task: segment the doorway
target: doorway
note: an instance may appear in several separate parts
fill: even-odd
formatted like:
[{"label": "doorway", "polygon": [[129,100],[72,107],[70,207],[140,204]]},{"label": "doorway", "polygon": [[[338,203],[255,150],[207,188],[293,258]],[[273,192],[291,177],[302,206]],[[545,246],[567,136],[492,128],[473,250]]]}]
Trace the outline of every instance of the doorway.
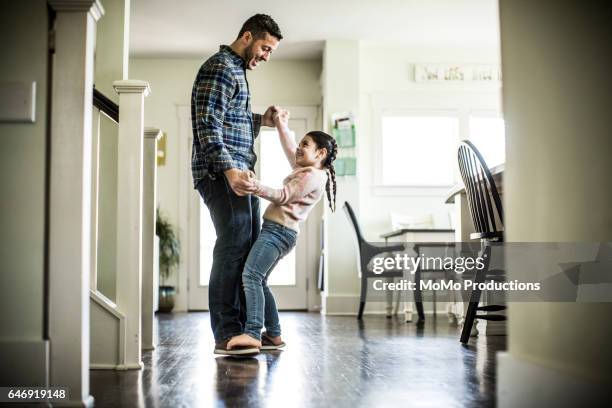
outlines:
[{"label": "doorway", "polygon": [[[302,224],[297,244],[293,251],[277,264],[267,281],[272,290],[279,310],[305,310],[309,308],[308,290],[316,290],[316,285],[312,283],[318,267],[319,229],[320,220],[317,216],[320,212],[315,209],[308,220]],[[188,220],[183,248],[187,248],[188,310],[208,310],[208,284],[212,262],[212,254],[216,237],[208,209],[199,196],[196,190],[195,195],[189,195],[187,215]],[[282,150],[276,129],[263,126],[254,146],[258,159],[255,170],[258,178],[266,185],[280,189],[283,180],[291,170]],[[316,107],[294,107],[284,107],[291,111],[290,127],[298,141],[308,130],[314,129],[318,111]],[[179,107],[179,115],[184,136],[180,138],[185,141],[181,154],[185,163],[190,163],[192,139],[191,125],[188,107]],[[268,202],[261,200],[261,215],[265,212]],[[254,107],[254,112],[264,112],[265,108]]]}]

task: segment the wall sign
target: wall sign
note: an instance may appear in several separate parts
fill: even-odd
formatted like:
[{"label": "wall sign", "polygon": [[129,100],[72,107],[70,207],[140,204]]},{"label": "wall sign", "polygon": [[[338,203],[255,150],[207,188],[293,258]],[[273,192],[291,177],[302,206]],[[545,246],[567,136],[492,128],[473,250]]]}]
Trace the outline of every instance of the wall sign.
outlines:
[{"label": "wall sign", "polygon": [[501,67],[498,65],[472,65],[450,64],[415,64],[414,68],[415,82],[497,82],[501,81]]}]

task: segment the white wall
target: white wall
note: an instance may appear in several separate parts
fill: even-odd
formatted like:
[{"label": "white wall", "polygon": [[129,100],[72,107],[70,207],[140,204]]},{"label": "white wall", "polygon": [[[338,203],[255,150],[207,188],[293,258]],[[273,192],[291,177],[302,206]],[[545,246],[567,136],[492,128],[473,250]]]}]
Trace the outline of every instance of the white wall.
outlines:
[{"label": "white wall", "polygon": [[[433,213],[440,228],[449,227],[448,214],[453,208],[444,203],[445,187],[426,192],[422,189],[399,188],[380,188],[376,183],[374,175],[381,162],[376,152],[381,139],[378,113],[381,108],[457,109],[465,113],[472,109],[499,111],[500,84],[423,84],[414,82],[413,65],[417,63],[499,64],[499,48],[473,46],[469,48],[449,47],[421,47],[387,43],[383,44],[341,40],[330,40],[326,42],[323,80],[325,117],[328,122],[334,112],[351,110],[356,116],[356,133],[357,177],[340,177],[338,187],[339,207],[347,198],[355,209],[366,239],[381,242],[380,234],[391,230],[390,212],[398,212],[416,215]],[[328,274],[325,312],[333,314],[356,314],[358,305],[359,284],[355,249],[347,239],[354,239],[344,212],[335,215],[327,214],[329,236],[327,238]],[[366,312],[381,310],[381,303],[366,305]]]},{"label": "white wall", "polygon": [[117,242],[117,166],[118,144],[118,125],[103,114],[100,114],[98,152],[99,150],[98,215],[97,238],[97,260],[96,264],[97,272],[97,289],[114,302],[116,297],[117,266],[116,262]]},{"label": "white wall", "polygon": [[[359,182],[355,176],[337,178],[337,211],[333,214],[326,204],[325,209],[325,290],[322,297],[322,309],[325,314],[345,313],[356,310],[355,294],[359,289],[359,282],[355,271],[357,248],[354,244],[354,232],[346,217],[343,207],[345,201],[349,202],[356,213],[360,213],[359,190]],[[328,40],[325,44],[322,79],[324,102],[323,111],[324,120],[323,129],[329,133],[331,132],[331,115],[342,112],[353,112],[359,120],[359,46],[358,41],[344,40]],[[355,151],[360,152],[363,134],[357,130]],[[360,121],[357,120],[357,129]],[[340,148],[338,154],[342,153]]]},{"label": "white wall", "polygon": [[43,350],[43,274],[45,207],[45,156],[47,121],[46,99],[47,95],[47,6],[44,0],[23,2],[9,2],[4,5],[0,17],[0,36],[6,40],[3,45],[3,62],[0,68],[0,81],[36,81],[36,123],[0,123],[1,145],[0,152],[0,190],[2,194],[0,201],[0,227],[3,237],[0,247],[0,287],[4,293],[0,297],[0,308],[3,314],[0,335],[0,383],[15,385],[45,385],[45,364]]},{"label": "white wall", "polygon": [[[145,124],[162,130],[167,135],[166,148],[166,165],[158,167],[158,200],[160,208],[169,218],[173,224],[177,225],[179,217],[179,169],[183,166],[190,168],[190,160],[179,162],[178,140],[179,126],[176,106],[189,105],[192,86],[198,70],[208,56],[201,59],[169,59],[135,58],[130,59],[130,78],[149,81],[152,93],[145,100]],[[321,101],[319,79],[321,68],[321,62],[316,60],[275,60],[270,61],[247,74],[252,97],[252,105],[257,106],[273,104],[290,105],[319,105]],[[185,310],[187,306],[185,293],[178,293],[176,310]],[[186,282],[185,264],[181,263],[180,278]],[[167,284],[177,285],[176,272]],[[188,259],[184,253],[183,260]]]},{"label": "white wall", "polygon": [[[247,77],[252,97],[252,106],[268,106],[274,104],[290,106],[320,106],[322,96],[319,81],[322,67],[321,60],[274,60],[274,55],[269,62],[253,71],[248,72]],[[281,41],[279,48],[283,46]]]},{"label": "white wall", "polygon": [[[98,217],[97,262],[97,289],[113,301],[116,299],[117,205],[117,180],[118,124],[101,114],[100,119],[100,137],[97,147],[94,140],[93,148],[99,150]],[[96,89],[115,102],[119,103],[119,96],[113,88],[113,81],[128,79],[129,26],[130,8],[130,0],[104,0],[105,15],[97,24],[94,75],[94,82]]]},{"label": "white wall", "polygon": [[116,103],[120,100],[113,87],[113,82],[122,79],[128,79],[129,30],[130,8],[131,0],[104,0],[103,5],[105,12],[104,17],[97,23],[95,60],[94,69],[94,83],[96,88]]},{"label": "white wall", "polygon": [[470,106],[490,109],[495,111],[499,110],[500,86],[495,84],[444,84],[418,83],[414,81],[413,65],[422,63],[493,64],[500,64],[498,48],[484,47],[478,48],[476,43],[472,48],[448,47],[420,47],[403,45],[363,43],[360,49],[360,127],[358,131],[362,134],[359,161],[358,159],[360,197],[362,211],[360,220],[369,239],[380,241],[379,235],[391,229],[389,212],[399,212],[417,215],[433,213],[440,227],[450,227],[444,224],[449,219],[446,215],[452,208],[442,202],[446,189],[435,189],[429,193],[412,189],[386,189],[376,188],[375,172],[377,166],[381,166],[380,160],[376,160],[376,150],[381,140],[379,118],[375,113],[377,105],[399,108],[439,109],[443,108],[469,109]]},{"label": "white wall", "polygon": [[[508,242],[612,242],[612,160],[612,139],[610,135],[610,92],[612,79],[605,55],[610,55],[612,32],[609,20],[610,4],[563,1],[533,2],[512,0],[500,2],[503,68],[505,77],[503,102],[507,123],[507,158],[504,201]],[[612,379],[612,353],[609,346],[612,335],[612,303],[510,303],[508,313],[509,353],[500,358],[498,369],[498,402],[501,407],[570,406],[609,406]],[[511,257],[508,261],[508,280],[512,279],[516,272]]]}]

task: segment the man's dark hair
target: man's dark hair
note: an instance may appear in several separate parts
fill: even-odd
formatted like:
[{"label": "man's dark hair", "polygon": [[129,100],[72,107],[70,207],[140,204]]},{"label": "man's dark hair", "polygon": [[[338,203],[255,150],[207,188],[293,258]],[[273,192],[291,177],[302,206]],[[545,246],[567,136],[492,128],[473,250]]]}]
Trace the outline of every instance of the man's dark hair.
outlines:
[{"label": "man's dark hair", "polygon": [[237,38],[240,38],[247,31],[251,32],[254,38],[262,38],[267,33],[274,37],[279,41],[283,39],[280,29],[275,21],[269,15],[261,14],[256,14],[245,21],[239,33]]}]

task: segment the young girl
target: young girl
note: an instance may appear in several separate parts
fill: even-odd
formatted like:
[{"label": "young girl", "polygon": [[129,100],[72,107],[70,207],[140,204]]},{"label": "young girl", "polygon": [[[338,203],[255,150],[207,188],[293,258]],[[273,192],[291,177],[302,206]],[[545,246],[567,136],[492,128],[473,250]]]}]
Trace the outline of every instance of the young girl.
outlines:
[{"label": "young girl", "polygon": [[[284,180],[282,189],[274,189],[263,185],[257,180],[253,180],[255,187],[254,194],[271,202],[263,216],[264,220],[262,229],[248,256],[242,277],[246,300],[247,318],[244,333],[231,338],[227,346],[228,350],[238,346],[249,346],[269,350],[278,349],[286,345],[282,342],[278,314],[274,298],[267,284],[267,278],[280,259],[290,252],[296,243],[298,232],[298,223],[306,219],[311,209],[320,199],[325,187],[331,210],[335,211],[336,184],[333,163],[337,154],[337,146],[335,140],[329,135],[320,131],[313,131],[306,134],[297,147],[288,127],[289,112],[279,108],[274,118],[284,152],[293,170]],[[262,335],[261,331],[264,325],[267,331]]]}]

